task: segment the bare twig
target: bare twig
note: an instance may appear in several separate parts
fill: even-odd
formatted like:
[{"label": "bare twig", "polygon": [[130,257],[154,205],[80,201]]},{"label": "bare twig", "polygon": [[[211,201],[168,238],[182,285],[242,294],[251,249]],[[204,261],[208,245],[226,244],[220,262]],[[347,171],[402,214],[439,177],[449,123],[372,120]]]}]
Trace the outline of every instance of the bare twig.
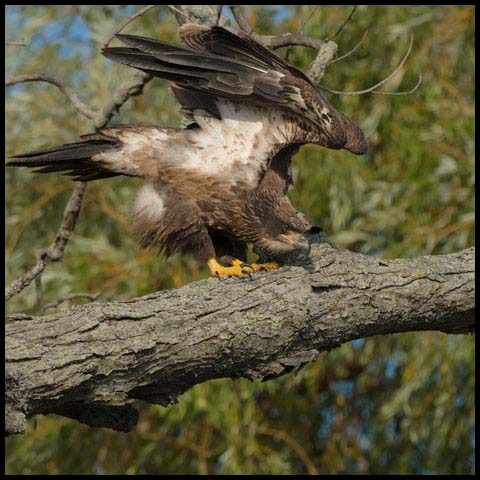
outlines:
[{"label": "bare twig", "polygon": [[8,46],[17,46],[26,47],[29,45],[23,40],[19,41],[5,41],[5,45]]},{"label": "bare twig", "polygon": [[406,95],[411,94],[417,91],[420,86],[422,82],[422,74],[419,74],[418,80],[416,85],[411,89],[406,91],[400,92],[381,92],[373,91],[369,93],[371,93],[376,95],[395,96]]},{"label": "bare twig", "polygon": [[75,91],[71,88],[65,85],[62,81],[55,77],[53,77],[43,74],[29,74],[15,77],[11,77],[5,80],[5,86],[11,86],[19,83],[30,82],[34,82],[36,81],[49,83],[54,85],[62,91],[73,104],[77,111],[86,117],[92,119],[96,117],[97,113],[92,110],[83,102],[79,98]]},{"label": "bare twig", "polygon": [[367,29],[360,40],[350,51],[343,55],[334,59],[329,63],[331,64],[337,62],[344,59],[351,55],[358,49],[365,39],[368,33],[368,29]]},{"label": "bare twig", "polygon": [[79,298],[86,298],[92,301],[96,300],[100,297],[101,293],[92,294],[88,293],[71,293],[58,298],[54,301],[48,303],[44,305],[42,313],[47,309],[54,308],[58,306],[62,303],[69,300]]},{"label": "bare twig", "polygon": [[398,72],[402,68],[408,57],[411,51],[413,43],[413,36],[412,34],[410,41],[408,49],[402,60],[396,68],[386,77],[382,80],[376,84],[364,90],[359,91],[349,92],[336,91],[323,86],[318,86],[322,89],[331,93],[351,96],[364,94],[367,93],[373,93],[381,95],[398,95],[411,93],[417,90],[422,80],[421,75],[418,82],[416,86],[411,90],[407,92],[376,92],[375,90],[379,87],[384,84]]},{"label": "bare twig", "polygon": [[304,20],[302,24],[298,30],[297,33],[303,33],[303,31],[306,25],[312,18],[316,12],[320,5],[315,5],[312,9],[309,14]]},{"label": "bare twig", "polygon": [[[313,7],[310,12],[306,17],[298,29],[296,33],[298,34],[302,34],[304,29],[306,25],[313,16],[320,5],[317,5]],[[286,51],[284,59],[289,62],[289,57],[291,50],[291,46],[289,46]]]},{"label": "bare twig", "polygon": [[323,40],[298,33],[275,36],[267,35],[260,35],[256,33],[246,20],[240,7],[234,5],[230,5],[234,17],[243,33],[244,33],[258,43],[268,48],[275,49],[290,46],[304,46],[316,49],[321,48],[325,43]]},{"label": "bare twig", "polygon": [[[46,250],[41,253],[36,265],[31,269],[23,274],[12,283],[9,287],[5,289],[5,299],[6,301],[23,290],[25,288],[45,270],[48,260],[53,261],[57,261],[63,258],[65,248],[74,229],[81,207],[83,196],[86,186],[86,182],[77,182],[65,209],[63,221],[56,239],[54,243]],[[135,73],[114,94],[111,101],[98,113],[88,118],[95,118],[94,123],[94,127],[98,129],[104,127],[108,122],[116,111],[132,96],[142,93],[143,87],[149,80],[152,76],[141,73]],[[62,85],[64,84],[56,79],[54,79]]]},{"label": "bare twig", "polygon": [[[81,207],[83,196],[86,186],[86,182],[76,182],[74,190],[68,202],[64,212],[64,220],[54,243],[45,251],[41,254],[37,263],[32,269],[24,273],[9,286],[5,291],[5,299],[6,301],[21,291],[43,272],[47,264],[47,260],[56,261],[60,260],[63,256],[66,245],[75,227],[75,224]],[[144,85],[148,82],[151,76],[141,73],[137,73],[115,92],[110,102],[97,116],[94,122],[95,129],[101,128],[106,125],[115,112],[133,95],[137,95],[141,93]]]},{"label": "bare twig", "polygon": [[43,272],[47,264],[47,260],[54,261],[60,261],[63,257],[65,248],[74,229],[79,213],[84,193],[86,186],[86,182],[76,182],[74,190],[66,206],[64,213],[63,221],[56,238],[53,244],[40,254],[36,265],[31,269],[23,274],[13,282],[9,287],[5,289],[5,299],[6,301],[21,291],[27,286]]},{"label": "bare twig", "polygon": [[[5,291],[5,300],[8,300],[28,286],[33,280],[38,279],[36,284],[40,310],[47,308],[43,303],[43,291],[39,277],[46,268],[48,260],[57,261],[63,258],[65,248],[74,229],[81,207],[83,196],[86,186],[85,182],[76,182],[76,185],[64,211],[64,218],[55,242],[47,249],[41,253],[35,266],[15,280]],[[151,76],[141,73],[137,73],[116,91],[108,105],[98,113],[92,111],[80,100],[74,90],[69,87],[65,86],[63,82],[56,78],[40,74],[34,74],[15,77],[6,80],[6,86],[29,81],[42,81],[54,84],[70,99],[79,112],[91,119],[95,119],[94,124],[95,128],[100,128],[106,125],[115,112],[132,96],[140,94]],[[144,9],[135,16],[145,13],[148,9]]]},{"label": "bare twig", "polygon": [[318,38],[306,35],[300,34],[287,34],[278,36],[256,35],[251,37],[260,43],[269,48],[276,49],[287,46],[304,46],[316,49],[318,49],[325,45],[325,41]]},{"label": "bare twig", "polygon": [[222,11],[224,6],[223,4],[219,7],[218,11],[216,25],[218,26],[220,22]]},{"label": "bare twig", "polygon": [[113,95],[110,101],[99,113],[94,122],[94,127],[97,129],[103,128],[108,123],[115,113],[117,113],[126,101],[133,96],[139,95],[143,92],[143,88],[145,85],[152,77],[151,75],[141,72],[134,72],[119,88]]},{"label": "bare twig", "polygon": [[249,36],[253,33],[255,33],[253,27],[251,27],[244,15],[242,10],[240,6],[236,5],[230,5],[230,8],[235,19],[238,25],[243,32]]},{"label": "bare twig", "polygon": [[240,6],[230,5],[231,10],[236,21],[241,31],[246,35],[255,41],[268,48],[275,49],[287,46],[292,46],[296,45],[309,47],[318,50],[317,56],[308,69],[306,73],[314,82],[318,83],[324,74],[324,70],[336,53],[337,45],[331,41],[326,42],[318,38],[305,35],[300,33],[277,36],[266,36],[257,34],[248,23]]},{"label": "bare twig", "polygon": [[124,20],[115,30],[104,44],[103,47],[108,47],[109,43],[113,40],[116,34],[121,32],[124,28],[134,20],[139,17],[143,15],[157,5],[148,5],[138,11],[138,12]]},{"label": "bare twig", "polygon": [[195,24],[199,23],[197,21],[192,18],[184,12],[176,7],[175,5],[168,5],[169,8],[174,11],[180,14],[181,15],[190,22]]},{"label": "bare twig", "polygon": [[340,34],[343,29],[351,20],[357,8],[357,5],[355,5],[351,11],[349,15],[342,25],[337,30],[332,37],[329,38],[329,40],[333,40],[336,36]]},{"label": "bare twig", "polygon": [[257,434],[269,436],[278,439],[282,441],[286,444],[294,451],[295,451],[302,461],[307,469],[309,475],[319,475],[319,473],[313,462],[310,458],[301,444],[286,432],[281,430],[274,429],[269,427],[259,427],[255,430]]}]

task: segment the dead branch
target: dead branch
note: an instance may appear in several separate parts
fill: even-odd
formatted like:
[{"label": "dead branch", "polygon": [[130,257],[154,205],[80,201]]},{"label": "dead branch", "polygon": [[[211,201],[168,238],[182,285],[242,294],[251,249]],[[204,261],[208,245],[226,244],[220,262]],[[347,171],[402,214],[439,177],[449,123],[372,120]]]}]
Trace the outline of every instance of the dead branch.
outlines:
[{"label": "dead branch", "polygon": [[104,48],[106,48],[114,38],[116,34],[120,33],[124,28],[137,18],[138,18],[142,16],[150,10],[156,6],[157,5],[149,5],[139,10],[138,12],[131,16],[127,18],[118,26],[107,40],[103,45]]},{"label": "dead branch", "polygon": [[72,103],[78,112],[90,119],[96,118],[94,117],[98,114],[92,110],[83,102],[79,98],[75,91],[71,88],[65,85],[62,81],[57,78],[42,74],[31,74],[27,75],[23,75],[15,77],[11,77],[5,80],[5,86],[10,86],[21,83],[28,82],[46,82],[54,85],[62,91]]},{"label": "dead branch", "polygon": [[[299,27],[296,33],[298,34],[302,34],[304,29],[309,21],[313,18],[313,16],[319,7],[321,5],[315,5],[311,10],[307,16],[305,18],[302,23]],[[285,54],[284,59],[289,62],[289,57],[292,46],[289,46]]]},{"label": "dead branch", "polygon": [[5,41],[5,45],[8,46],[17,46],[26,47],[29,45],[23,40],[19,41]]},{"label": "dead branch", "polygon": [[351,20],[357,8],[357,4],[356,6],[355,4],[353,8],[346,19],[342,24],[337,30],[332,37],[329,38],[329,40],[333,40],[335,37],[339,35],[344,28]]},{"label": "dead branch", "polygon": [[9,287],[5,289],[5,300],[7,301],[12,297],[20,292],[42,273],[47,265],[47,261],[58,261],[62,259],[64,254],[65,248],[73,232],[79,214],[86,185],[84,182],[75,182],[75,187],[65,209],[62,224],[55,240],[52,245],[45,250],[40,254],[36,265],[31,269],[23,274],[13,282]]},{"label": "dead branch", "polygon": [[243,12],[240,6],[236,5],[230,5],[231,10],[236,21],[241,30],[248,36],[265,47],[273,49],[290,46],[304,46],[316,49],[321,48],[326,42],[318,38],[305,35],[299,33],[287,34],[277,36],[257,34],[254,30],[248,23],[244,16]]},{"label": "dead branch", "polygon": [[319,358],[320,353],[358,338],[411,331],[469,332],[474,328],[475,288],[475,248],[453,254],[396,260],[385,260],[333,248],[325,244],[314,244],[312,248],[311,263],[255,274],[252,279],[204,280],[176,289],[158,292],[124,302],[94,303],[72,307],[53,314],[16,321],[6,325],[6,429],[8,434],[24,432],[26,418],[40,414],[57,413],[91,425],[127,431],[136,423],[137,414],[130,404],[134,399],[164,405],[176,402],[179,395],[195,385],[211,379],[243,377],[266,380],[277,377]]},{"label": "dead branch", "polygon": [[[47,265],[47,261],[58,261],[62,259],[68,241],[74,230],[81,207],[86,186],[86,182],[75,182],[75,187],[64,211],[63,221],[54,243],[40,254],[35,266],[15,280],[5,291],[5,300],[7,301],[15,295],[19,293],[43,273]],[[127,100],[133,96],[141,94],[146,83],[151,79],[150,75],[139,72],[132,74],[118,90],[114,93],[110,102],[98,113],[91,112],[94,116],[86,115],[94,120],[93,124],[96,129],[104,127]],[[44,81],[46,77],[51,80],[68,96],[64,89],[70,94],[75,92],[64,85],[59,79],[34,74],[26,76],[11,78],[6,84],[11,85],[15,83],[19,83],[18,78],[22,81]],[[43,302],[43,291],[39,290],[41,284],[37,282],[37,298],[40,298],[39,309],[44,308]]]},{"label": "dead branch", "polygon": [[375,85],[364,90],[351,92],[346,92],[334,90],[318,84],[324,75],[326,66],[347,57],[356,51],[366,36],[366,31],[359,43],[348,53],[334,60],[338,45],[332,41],[343,29],[350,21],[357,7],[354,7],[345,21],[330,39],[324,40],[299,33],[276,36],[258,35],[248,23],[240,6],[236,5],[230,5],[232,13],[241,31],[248,36],[262,45],[268,48],[275,49],[287,46],[299,45],[317,49],[318,53],[315,59],[306,70],[306,75],[321,88],[329,93],[350,96],[372,93],[378,95],[404,95],[414,93],[419,87],[422,81],[422,77],[420,74],[416,85],[410,90],[402,92],[379,92],[375,90],[385,83],[397,73],[402,68],[408,57],[411,51],[413,43],[413,35],[412,37],[407,52],[398,66],[386,77]]},{"label": "dead branch", "polygon": [[221,16],[221,12],[223,8],[223,5],[167,5],[174,13],[178,24],[181,25],[187,22],[207,26],[217,25],[222,23],[227,24],[228,22],[226,18]]},{"label": "dead branch", "polygon": [[366,37],[368,33],[368,29],[366,29],[360,40],[350,51],[343,55],[334,59],[329,63],[331,64],[337,62],[346,58],[353,54],[360,46],[362,44]]},{"label": "dead branch", "polygon": [[151,80],[152,76],[141,72],[136,72],[131,74],[113,95],[110,101],[99,113],[94,122],[94,127],[97,129],[103,128],[127,101],[129,99],[134,96],[142,95],[144,86]]},{"label": "dead branch", "polygon": [[406,53],[399,64],[397,66],[389,75],[382,80],[376,84],[366,89],[360,91],[346,92],[339,91],[333,90],[323,86],[318,86],[322,89],[331,93],[352,96],[356,95],[360,95],[368,93],[373,93],[379,95],[403,95],[415,92],[420,85],[423,77],[419,74],[419,79],[415,87],[410,90],[406,92],[379,92],[375,90],[384,84],[394,76],[395,74],[399,72],[405,63],[409,56],[413,45],[413,34],[410,39],[410,43]]}]

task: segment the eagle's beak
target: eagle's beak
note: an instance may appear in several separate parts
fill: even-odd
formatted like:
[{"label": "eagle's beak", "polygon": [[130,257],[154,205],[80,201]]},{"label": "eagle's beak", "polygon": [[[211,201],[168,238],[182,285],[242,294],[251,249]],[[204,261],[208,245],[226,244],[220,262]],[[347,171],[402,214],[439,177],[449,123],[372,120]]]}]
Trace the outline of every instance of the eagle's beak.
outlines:
[{"label": "eagle's beak", "polygon": [[280,235],[283,241],[295,247],[296,250],[307,257],[310,252],[310,244],[303,234],[296,232],[288,232],[290,233]]}]

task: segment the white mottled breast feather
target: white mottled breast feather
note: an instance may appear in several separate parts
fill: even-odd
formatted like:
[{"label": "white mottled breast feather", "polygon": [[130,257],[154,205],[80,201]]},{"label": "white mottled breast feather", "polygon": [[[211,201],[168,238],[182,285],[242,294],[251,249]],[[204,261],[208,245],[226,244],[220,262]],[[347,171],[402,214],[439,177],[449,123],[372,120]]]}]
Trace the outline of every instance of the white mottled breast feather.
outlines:
[{"label": "white mottled breast feather", "polygon": [[284,122],[280,112],[251,105],[238,105],[222,99],[215,101],[222,118],[220,120],[211,116],[200,110],[194,110],[194,119],[201,128],[188,131],[191,154],[186,154],[178,166],[187,170],[192,170],[206,174],[222,176],[225,180],[233,183],[241,181],[254,185],[258,180],[258,175],[266,166],[273,152],[276,152],[281,144],[285,143],[286,136],[282,129]]},{"label": "white mottled breast feather", "polygon": [[[185,176],[195,173],[220,177],[222,184],[236,185],[242,183],[254,188],[258,183],[261,174],[267,167],[270,160],[285,144],[290,143],[295,126],[292,117],[279,109],[243,104],[236,104],[224,99],[214,100],[222,119],[214,118],[208,113],[199,109],[193,111],[194,119],[200,128],[181,129],[150,127],[136,127],[114,128],[102,130],[102,134],[121,140],[121,147],[109,149],[92,157],[96,161],[101,162],[104,167],[112,171],[124,174],[159,179],[169,183],[171,172],[185,171]],[[148,189],[139,194],[139,205],[146,208],[146,200],[154,198],[155,191]]]},{"label": "white mottled breast feather", "polygon": [[132,207],[133,217],[141,217],[144,221],[157,222],[161,220],[163,216],[165,208],[164,201],[161,196],[157,191],[152,183],[147,182],[138,191]]}]

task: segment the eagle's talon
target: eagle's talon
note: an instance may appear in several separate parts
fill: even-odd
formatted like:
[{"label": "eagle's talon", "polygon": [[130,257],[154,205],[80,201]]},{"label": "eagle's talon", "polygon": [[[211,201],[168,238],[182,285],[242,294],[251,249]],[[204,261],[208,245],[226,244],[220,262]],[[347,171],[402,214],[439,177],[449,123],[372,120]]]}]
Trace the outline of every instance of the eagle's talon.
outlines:
[{"label": "eagle's talon", "polygon": [[241,268],[244,264],[241,260],[235,259],[231,262],[233,266],[225,267],[218,263],[215,258],[208,259],[208,265],[210,269],[211,273],[211,278],[216,277],[221,279],[223,277],[236,277],[243,278],[245,274],[250,277],[252,272],[254,272],[254,268],[250,265],[245,265],[252,270],[250,272]]},{"label": "eagle's talon", "polygon": [[252,273],[246,270],[243,269],[242,268],[241,273],[245,274],[250,278],[248,279],[253,280]]},{"label": "eagle's talon", "polygon": [[271,261],[273,262],[259,263],[255,263],[251,264],[251,268],[252,267],[254,272],[272,269],[276,269],[280,268],[280,266],[277,262]]}]

